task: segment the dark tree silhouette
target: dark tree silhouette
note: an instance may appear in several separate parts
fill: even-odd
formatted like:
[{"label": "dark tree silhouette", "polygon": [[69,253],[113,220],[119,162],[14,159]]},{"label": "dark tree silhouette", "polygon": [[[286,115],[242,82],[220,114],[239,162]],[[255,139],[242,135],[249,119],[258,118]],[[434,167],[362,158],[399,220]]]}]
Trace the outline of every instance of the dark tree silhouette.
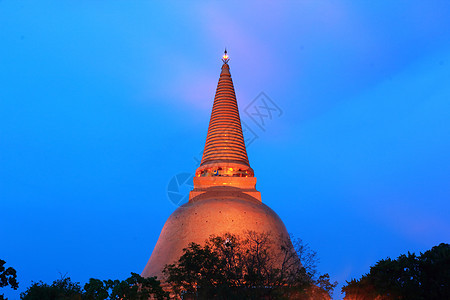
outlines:
[{"label": "dark tree silhouette", "polygon": [[131,273],[130,277],[124,280],[101,280],[92,278],[85,285],[83,290],[79,283],[71,281],[69,277],[60,279],[55,281],[50,285],[40,282],[32,284],[25,292],[21,294],[21,299],[26,300],[117,300],[140,300],[157,299],[159,300],[168,299],[169,294],[162,289],[159,282],[155,277],[143,278],[139,274]]},{"label": "dark tree silhouette", "polygon": [[21,299],[26,300],[82,300],[82,290],[79,283],[71,281],[70,277],[63,277],[63,278],[56,280],[50,285],[47,284],[40,281],[32,284],[25,292],[21,293]]},{"label": "dark tree silhouette", "polygon": [[[312,256],[306,253],[297,253],[288,239],[280,245],[275,245],[273,240],[269,234],[260,234],[249,231],[241,238],[231,234],[226,234],[222,236],[212,236],[206,241],[204,246],[194,243],[185,248],[182,255],[176,264],[167,265],[164,271],[167,281],[176,295],[185,299],[278,299],[282,298],[293,299],[310,299],[314,295],[315,299],[329,299],[329,295],[337,283],[330,283],[328,274],[319,278],[324,288],[318,287],[312,275],[307,272],[300,262],[299,257]],[[274,255],[274,247],[279,247],[282,255]],[[312,264],[313,258],[309,268],[315,269]]]},{"label": "dark tree silhouette", "polygon": [[341,290],[346,293],[345,299],[358,300],[370,300],[374,299],[381,300],[399,299],[418,300],[450,299],[450,245],[443,243],[417,256],[408,252],[407,255],[401,255],[395,260],[388,258],[380,261],[370,268],[370,272],[357,280],[353,279],[345,285]]},{"label": "dark tree silhouette", "polygon": [[[117,299],[138,300],[158,299],[159,300],[168,299],[169,294],[163,290],[160,284],[160,281],[156,280],[156,277],[143,278],[138,274],[132,272],[130,277],[122,281],[116,280],[107,280],[103,281],[103,287],[98,280],[92,279],[85,285],[86,295],[86,299],[91,300]],[[104,296],[109,294],[109,298]],[[96,286],[100,288],[95,289]]]},{"label": "dark tree silhouette", "polygon": [[[9,285],[11,288],[16,289],[18,288],[18,285],[16,271],[15,269],[11,267],[5,268],[6,261],[0,259],[0,288],[5,287]],[[0,300],[7,300],[7,298],[3,296],[5,295],[4,294],[0,294]]]}]

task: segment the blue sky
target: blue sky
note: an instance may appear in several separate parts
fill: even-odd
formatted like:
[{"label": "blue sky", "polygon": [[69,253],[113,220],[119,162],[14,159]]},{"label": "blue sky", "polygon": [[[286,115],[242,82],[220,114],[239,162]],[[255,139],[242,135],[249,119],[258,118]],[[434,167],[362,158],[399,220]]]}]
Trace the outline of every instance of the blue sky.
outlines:
[{"label": "blue sky", "polygon": [[[393,258],[403,253],[424,251],[442,242],[450,242],[450,65],[450,5],[448,1],[352,1],[240,2],[60,1],[41,1],[37,2],[0,1],[0,179],[1,237],[0,258],[17,269],[22,291],[33,280],[51,281],[66,273],[77,281],[84,282],[91,278],[125,278],[132,272],[140,273],[145,266],[165,221],[176,207],[167,197],[167,186],[173,175],[196,170],[195,158],[203,148],[224,46],[229,50],[231,71],[243,120],[258,137],[248,148],[249,159],[257,177],[263,201],[278,213],[292,234],[301,238],[317,251],[321,260],[319,269],[341,283],[363,274],[377,261],[388,256]],[[263,91],[284,113],[268,121],[263,131],[242,111]],[[19,294],[5,290],[13,299]]]}]

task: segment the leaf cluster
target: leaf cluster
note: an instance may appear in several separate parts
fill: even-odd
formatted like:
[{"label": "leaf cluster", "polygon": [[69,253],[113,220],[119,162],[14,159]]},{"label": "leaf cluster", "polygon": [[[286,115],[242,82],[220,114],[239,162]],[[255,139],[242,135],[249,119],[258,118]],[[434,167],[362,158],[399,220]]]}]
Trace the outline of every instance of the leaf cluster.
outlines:
[{"label": "leaf cluster", "polygon": [[83,293],[79,283],[71,281],[70,277],[64,277],[54,281],[51,285],[44,283],[41,281],[33,283],[25,292],[21,293],[21,299],[28,300],[82,300]]},{"label": "leaf cluster", "polygon": [[417,256],[413,253],[403,254],[394,260],[389,258],[378,261],[375,265],[370,268],[370,273],[363,275],[359,280],[353,279],[344,286],[342,290],[346,295],[345,299],[371,300],[372,299],[383,300],[398,299],[419,300],[450,299],[450,244],[441,243],[441,244]]},{"label": "leaf cluster", "polygon": [[[289,239],[283,239],[282,243],[276,243],[269,233],[259,233],[248,231],[242,237],[227,233],[221,236],[212,235],[203,246],[193,243],[183,250],[183,254],[175,264],[167,265],[164,271],[165,281],[169,283],[174,293],[179,297],[186,299],[272,299],[290,298],[301,299],[307,296],[306,292],[316,283],[312,277],[302,265],[298,255]],[[335,284],[331,284],[328,277],[328,288],[334,288]],[[322,277],[323,284],[327,277]],[[329,291],[321,290],[324,294]],[[309,256],[304,252],[302,256]]]},{"label": "leaf cluster", "polygon": [[[12,288],[16,290],[18,288],[18,284],[16,271],[14,268],[10,267],[6,268],[5,266],[6,262],[5,261],[0,259],[0,288],[5,287],[9,285]],[[0,294],[0,300],[7,300],[7,298],[5,298],[3,294]]]},{"label": "leaf cluster", "polygon": [[91,278],[82,289],[78,282],[72,282],[69,276],[56,280],[51,285],[41,282],[33,283],[21,296],[21,300],[117,300],[121,299],[126,300],[168,299],[169,295],[162,288],[156,277],[144,278],[135,273],[131,273],[130,277],[124,280],[102,280]]}]

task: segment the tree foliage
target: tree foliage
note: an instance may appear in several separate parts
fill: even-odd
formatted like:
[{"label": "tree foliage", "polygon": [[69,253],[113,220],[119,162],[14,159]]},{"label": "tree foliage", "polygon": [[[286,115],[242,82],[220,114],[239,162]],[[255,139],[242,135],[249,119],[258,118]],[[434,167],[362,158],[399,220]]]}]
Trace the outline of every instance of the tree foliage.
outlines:
[{"label": "tree foliage", "polygon": [[26,300],[117,300],[129,300],[168,299],[168,293],[163,290],[159,282],[155,277],[143,278],[139,275],[132,272],[130,277],[124,280],[101,280],[92,278],[85,285],[83,290],[78,282],[74,282],[68,277],[56,280],[50,285],[42,282],[34,283],[21,295],[21,299]]},{"label": "tree foliage", "polygon": [[82,290],[79,283],[71,281],[70,277],[63,277],[63,278],[56,280],[50,285],[42,282],[42,281],[33,283],[25,292],[21,293],[21,299],[26,300],[82,300]]},{"label": "tree foliage", "polygon": [[370,272],[357,280],[353,279],[344,286],[342,290],[346,295],[345,299],[360,300],[369,300],[373,299],[382,300],[398,299],[419,300],[450,299],[450,245],[442,243],[441,244],[417,256],[410,253],[401,255],[395,260],[388,258],[380,261],[370,268]]},{"label": "tree foliage", "polygon": [[[188,299],[276,299],[284,298],[307,299],[308,293],[316,283],[312,275],[302,266],[299,257],[310,257],[308,253],[297,253],[289,240],[285,240],[281,245],[275,245],[273,240],[269,234],[260,234],[249,231],[242,238],[231,234],[226,234],[222,236],[211,236],[203,246],[193,243],[183,250],[183,254],[176,264],[167,265],[164,271],[167,281],[171,286],[174,293],[180,297]],[[314,288],[315,294],[327,297],[336,284],[329,283],[329,277],[325,276],[320,279],[329,290]],[[315,269],[312,259],[308,268]],[[278,246],[279,253],[273,253]],[[301,242],[297,243],[304,246]]]},{"label": "tree foliage", "polygon": [[[10,267],[6,268],[5,266],[6,262],[5,261],[0,259],[0,288],[5,287],[9,285],[11,288],[16,289],[18,288],[18,285],[16,271],[14,268]],[[3,294],[0,294],[0,300],[7,300],[7,298],[5,298]]]}]

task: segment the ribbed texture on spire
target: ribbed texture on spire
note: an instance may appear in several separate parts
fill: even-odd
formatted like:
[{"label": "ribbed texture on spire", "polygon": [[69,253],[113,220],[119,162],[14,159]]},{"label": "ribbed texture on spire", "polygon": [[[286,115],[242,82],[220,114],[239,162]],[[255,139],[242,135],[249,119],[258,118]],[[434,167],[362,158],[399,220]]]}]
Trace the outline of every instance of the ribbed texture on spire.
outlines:
[{"label": "ribbed texture on spire", "polygon": [[224,63],[222,68],[215,96],[206,142],[200,167],[201,166],[212,163],[237,163],[249,166],[247,154],[243,136],[240,118],[235,93],[234,87],[229,70],[228,64]]}]

